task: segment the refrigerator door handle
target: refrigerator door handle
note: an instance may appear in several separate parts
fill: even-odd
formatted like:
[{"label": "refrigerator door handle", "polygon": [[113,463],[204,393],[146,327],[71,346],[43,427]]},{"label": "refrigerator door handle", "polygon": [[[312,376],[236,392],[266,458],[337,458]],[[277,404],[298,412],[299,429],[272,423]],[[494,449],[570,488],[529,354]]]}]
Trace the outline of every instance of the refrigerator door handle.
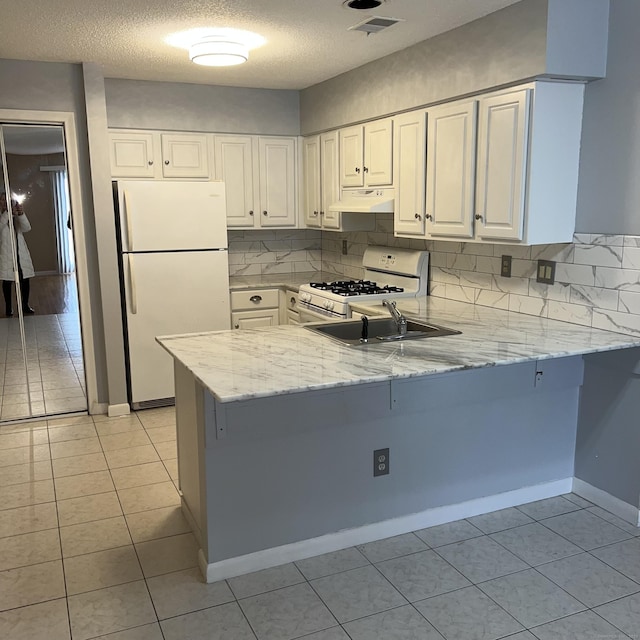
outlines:
[{"label": "refrigerator door handle", "polygon": [[126,220],[127,232],[128,250],[132,252],[134,248],[133,239],[133,230],[132,217],[130,207],[130,200],[127,189],[123,190],[124,204],[125,214]]},{"label": "refrigerator door handle", "polygon": [[129,278],[130,286],[131,310],[131,314],[137,314],[137,298],[136,285],[134,271],[134,267],[133,256],[128,253]]}]

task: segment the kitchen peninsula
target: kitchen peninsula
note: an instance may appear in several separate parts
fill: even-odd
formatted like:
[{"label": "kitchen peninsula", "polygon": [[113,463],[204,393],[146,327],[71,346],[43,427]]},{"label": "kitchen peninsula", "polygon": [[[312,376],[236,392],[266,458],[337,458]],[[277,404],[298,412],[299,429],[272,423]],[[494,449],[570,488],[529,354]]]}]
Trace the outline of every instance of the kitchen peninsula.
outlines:
[{"label": "kitchen peninsula", "polygon": [[[229,331],[157,338],[175,360],[179,471],[184,511],[200,543],[200,566],[208,582],[457,519],[568,492],[572,489],[580,390],[584,369],[583,355],[623,350],[640,361],[640,338],[536,317],[430,297],[425,301],[399,301],[398,306],[409,315],[462,331],[461,335],[351,348],[299,327],[286,326],[246,331]],[[389,475],[374,477],[374,451],[389,448]]]}]

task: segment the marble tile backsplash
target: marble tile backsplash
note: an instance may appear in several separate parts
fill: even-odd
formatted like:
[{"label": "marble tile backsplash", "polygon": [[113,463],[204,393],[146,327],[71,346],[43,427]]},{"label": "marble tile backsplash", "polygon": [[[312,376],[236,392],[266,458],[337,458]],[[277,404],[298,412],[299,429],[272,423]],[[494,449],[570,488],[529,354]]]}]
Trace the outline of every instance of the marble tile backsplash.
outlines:
[{"label": "marble tile backsplash", "polygon": [[244,275],[282,274],[311,271],[319,271],[321,267],[321,232],[317,230],[294,229],[290,230],[228,230],[229,252],[229,268],[231,276]]},{"label": "marble tile backsplash", "polygon": [[[640,334],[640,236],[577,233],[572,244],[526,246],[404,239],[393,237],[393,216],[378,214],[375,232],[322,233],[322,268],[352,278],[362,278],[361,260],[366,246],[370,244],[426,249],[431,252],[431,295],[451,299],[625,333]],[[555,285],[536,283],[536,267],[539,259],[556,261]],[[512,256],[512,277],[500,277],[501,258],[503,254]],[[347,255],[342,254],[343,239],[347,241]]]}]

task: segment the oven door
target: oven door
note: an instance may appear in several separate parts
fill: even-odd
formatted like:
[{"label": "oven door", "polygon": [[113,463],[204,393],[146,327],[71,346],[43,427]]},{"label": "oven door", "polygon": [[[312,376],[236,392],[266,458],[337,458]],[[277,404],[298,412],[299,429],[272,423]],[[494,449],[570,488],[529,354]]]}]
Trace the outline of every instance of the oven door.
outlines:
[{"label": "oven door", "polygon": [[346,316],[311,305],[298,301],[299,323],[304,324],[312,322],[317,322],[321,320],[342,320],[346,319]]}]

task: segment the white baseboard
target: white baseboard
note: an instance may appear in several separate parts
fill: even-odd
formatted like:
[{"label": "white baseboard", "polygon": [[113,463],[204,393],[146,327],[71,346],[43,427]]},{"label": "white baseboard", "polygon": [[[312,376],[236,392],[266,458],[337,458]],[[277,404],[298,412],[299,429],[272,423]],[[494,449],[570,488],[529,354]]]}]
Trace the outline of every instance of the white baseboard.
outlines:
[{"label": "white baseboard", "polygon": [[465,518],[564,494],[572,490],[573,478],[564,479],[485,497],[457,504],[430,509],[425,511],[368,525],[345,530],[208,564],[201,549],[199,555],[199,565],[204,577],[208,583],[237,576],[294,561],[366,543]]},{"label": "white baseboard", "polygon": [[120,416],[129,415],[131,410],[128,403],[123,403],[125,404],[109,405],[108,408],[107,413],[109,417],[116,417]]},{"label": "white baseboard", "polygon": [[630,523],[636,526],[640,526],[640,510],[636,507],[619,499],[612,495],[577,478],[573,478],[573,491],[578,495]]}]

